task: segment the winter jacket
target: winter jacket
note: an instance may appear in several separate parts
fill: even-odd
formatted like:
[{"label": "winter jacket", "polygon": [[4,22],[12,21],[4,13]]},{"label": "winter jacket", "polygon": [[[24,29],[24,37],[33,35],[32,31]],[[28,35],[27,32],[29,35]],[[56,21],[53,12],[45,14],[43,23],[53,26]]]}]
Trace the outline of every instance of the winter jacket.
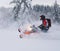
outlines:
[{"label": "winter jacket", "polygon": [[48,23],[46,19],[42,20],[42,25],[45,27],[49,26],[48,25]]}]

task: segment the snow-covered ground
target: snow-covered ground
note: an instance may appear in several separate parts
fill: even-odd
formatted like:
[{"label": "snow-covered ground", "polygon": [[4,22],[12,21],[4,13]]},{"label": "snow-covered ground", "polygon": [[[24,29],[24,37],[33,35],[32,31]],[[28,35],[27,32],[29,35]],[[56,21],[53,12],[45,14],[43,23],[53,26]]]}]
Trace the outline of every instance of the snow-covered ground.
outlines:
[{"label": "snow-covered ground", "polygon": [[[25,37],[21,39],[20,37],[19,39],[19,34],[20,34],[17,29],[19,28],[17,27],[16,23],[15,23],[8,28],[0,29],[0,51],[60,51],[60,25],[55,24],[57,25],[55,25],[54,23],[48,32],[47,33],[41,32],[36,34],[32,34],[29,36]],[[39,24],[34,23],[37,25]]]},{"label": "snow-covered ground", "polygon": [[[0,51],[60,51],[60,25],[56,24],[52,24],[52,26],[49,30],[48,32],[41,32],[41,31],[38,33],[34,33],[30,35],[23,37],[22,39],[19,37],[20,33],[18,31],[18,26],[16,21],[13,25],[13,22],[11,25],[12,19],[9,15],[11,14],[8,14],[7,16],[7,12],[6,14],[3,10],[0,12]],[[32,25],[34,24],[36,26],[40,25],[41,22],[40,21],[34,22],[33,20]],[[22,26],[20,27],[24,30],[26,28],[28,28],[26,27],[31,25],[29,24],[25,24],[23,28]],[[3,13],[1,13],[2,11],[3,11]],[[4,13],[4,16],[3,14]],[[9,17],[8,18],[8,16],[9,16]],[[10,21],[11,21],[11,22],[10,23]]]}]

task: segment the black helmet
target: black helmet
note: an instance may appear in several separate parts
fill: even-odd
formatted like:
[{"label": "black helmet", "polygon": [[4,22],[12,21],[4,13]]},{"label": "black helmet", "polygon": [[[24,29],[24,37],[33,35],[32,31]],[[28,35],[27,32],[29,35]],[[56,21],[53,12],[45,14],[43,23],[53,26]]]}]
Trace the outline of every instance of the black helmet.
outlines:
[{"label": "black helmet", "polygon": [[40,17],[41,20],[44,20],[45,18],[44,14],[43,16],[42,14]]}]

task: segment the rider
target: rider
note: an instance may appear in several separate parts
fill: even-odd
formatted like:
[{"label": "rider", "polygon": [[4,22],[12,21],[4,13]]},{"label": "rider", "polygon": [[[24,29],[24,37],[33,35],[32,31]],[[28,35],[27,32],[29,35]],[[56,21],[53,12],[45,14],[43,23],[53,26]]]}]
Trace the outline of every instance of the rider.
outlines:
[{"label": "rider", "polygon": [[38,27],[42,30],[47,31],[49,28],[49,24],[47,20],[44,15],[41,15],[40,18],[41,21],[42,19],[42,24],[39,26]]}]

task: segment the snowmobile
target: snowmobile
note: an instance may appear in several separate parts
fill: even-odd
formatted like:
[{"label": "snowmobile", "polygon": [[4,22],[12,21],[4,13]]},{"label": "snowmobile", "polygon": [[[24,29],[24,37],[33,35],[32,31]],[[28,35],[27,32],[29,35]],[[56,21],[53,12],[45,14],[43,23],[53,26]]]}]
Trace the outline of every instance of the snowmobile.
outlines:
[{"label": "snowmobile", "polygon": [[27,29],[29,30],[25,30],[21,33],[21,30],[19,28],[18,30],[21,34],[19,36],[21,38],[23,38],[24,35],[31,35],[29,34],[40,32],[40,29],[34,25],[31,26]]},{"label": "snowmobile", "polygon": [[[19,28],[18,31],[22,34],[19,35],[20,38],[23,38],[24,35],[29,35],[33,33],[37,33],[37,34],[40,33],[41,31],[46,32],[49,30],[47,28],[42,30],[39,28],[39,26],[36,27],[35,25],[30,26],[29,28],[25,30],[23,32]],[[21,32],[22,32],[22,33]]]}]

